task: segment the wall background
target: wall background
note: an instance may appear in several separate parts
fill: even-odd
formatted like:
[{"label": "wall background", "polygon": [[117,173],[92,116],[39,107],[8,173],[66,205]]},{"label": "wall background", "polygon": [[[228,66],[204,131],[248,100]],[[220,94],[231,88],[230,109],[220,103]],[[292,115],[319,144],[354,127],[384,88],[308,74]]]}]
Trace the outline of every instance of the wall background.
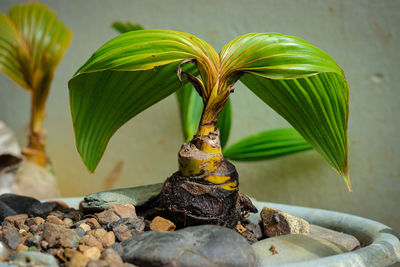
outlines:
[{"label": "wall background", "polygon": [[[57,70],[48,102],[46,128],[49,134],[48,151],[53,160],[64,196],[79,196],[102,189],[103,180],[121,159],[124,163],[122,174],[115,187],[124,187],[161,182],[177,169],[177,152],[183,140],[181,133],[175,96],[171,96],[136,117],[118,131],[111,141],[95,174],[87,172],[76,151],[69,109],[67,82],[72,75],[98,47],[117,34],[110,27],[111,22],[118,20],[127,20],[140,23],[146,27],[179,30],[194,34],[206,40],[218,50],[226,43],[239,35],[251,32],[278,32],[301,37],[331,54],[346,73],[350,88],[350,119],[349,123],[350,153],[350,172],[354,193],[348,193],[342,180],[316,152],[312,151],[270,161],[236,164],[241,178],[241,190],[261,200],[308,206],[347,212],[381,221],[400,233],[400,128],[400,87],[400,55],[399,51],[400,1],[333,0],[229,1],[177,1],[91,0],[81,1],[41,0],[58,13],[60,18],[74,33],[72,43],[64,59]],[[234,118],[230,142],[234,142],[252,133],[288,124],[242,85],[238,85],[232,97]],[[0,74],[0,118],[16,131],[21,144],[25,144],[27,125],[29,114],[29,95],[4,76]],[[12,6],[22,1],[0,0],[0,10],[4,13]]]}]

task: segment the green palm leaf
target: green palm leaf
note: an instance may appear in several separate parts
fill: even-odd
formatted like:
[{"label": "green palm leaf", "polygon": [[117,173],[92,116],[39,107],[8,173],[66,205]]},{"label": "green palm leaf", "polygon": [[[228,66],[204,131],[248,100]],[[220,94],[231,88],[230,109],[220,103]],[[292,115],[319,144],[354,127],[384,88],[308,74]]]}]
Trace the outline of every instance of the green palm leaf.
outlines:
[{"label": "green palm leaf", "polygon": [[[183,134],[186,143],[191,140],[197,131],[203,107],[203,103],[202,99],[191,84],[189,83],[176,92],[180,112]],[[228,140],[231,126],[231,106],[229,98],[219,116],[217,127],[220,129],[221,147],[225,146]],[[134,24],[127,22],[116,21],[112,25],[113,28],[120,33],[125,33],[131,31],[142,30],[145,28],[139,24]]]},{"label": "green palm leaf", "polygon": [[[0,13],[0,69],[12,79],[24,88],[30,91],[36,91],[41,90],[37,94],[47,95],[48,91],[48,85],[53,77],[53,73],[70,43],[72,35],[71,31],[62,24],[57,18],[56,14],[43,5],[38,3],[19,4],[10,9],[8,17]],[[47,86],[46,90],[42,89]]]},{"label": "green palm leaf", "polygon": [[129,22],[128,22],[114,21],[111,26],[117,31],[122,34],[123,33],[130,32],[128,31],[144,30],[144,28],[142,25],[138,24],[133,24]]},{"label": "green palm leaf", "polygon": [[301,136],[297,131],[291,128],[284,128],[280,129],[277,129],[261,132],[247,137],[224,149],[223,153],[226,158],[237,161],[254,161],[271,159],[295,153],[312,149],[312,148]]},{"label": "green palm leaf", "polygon": [[[196,59],[197,66],[200,70],[205,70],[212,60],[218,60],[218,54],[204,41],[189,34],[172,31],[160,30],[144,30],[130,32],[117,36],[97,50],[93,55],[78,71],[69,82],[71,112],[74,125],[77,146],[83,160],[89,170],[93,171],[96,167],[107,146],[108,141],[117,129],[130,119],[142,111],[166,97],[183,86],[176,75],[176,71],[181,62],[186,59]],[[185,64],[182,68],[186,72],[196,76],[198,72],[193,64]]]},{"label": "green palm leaf", "polygon": [[299,38],[272,33],[268,34],[254,33],[241,36],[227,44],[220,53],[222,68],[227,75],[238,76],[242,75],[240,79],[247,87],[288,121],[327,161],[344,179],[350,191],[351,187],[348,175],[348,159],[347,136],[348,110],[348,88],[345,77],[342,71],[328,54],[305,41]]}]

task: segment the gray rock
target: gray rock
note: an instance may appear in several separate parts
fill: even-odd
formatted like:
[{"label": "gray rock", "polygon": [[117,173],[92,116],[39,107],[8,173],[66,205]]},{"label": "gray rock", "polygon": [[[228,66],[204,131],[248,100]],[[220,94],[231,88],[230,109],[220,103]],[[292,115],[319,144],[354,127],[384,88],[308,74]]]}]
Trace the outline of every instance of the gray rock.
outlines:
[{"label": "gray rock", "polygon": [[10,248],[15,250],[20,243],[21,241],[21,237],[17,229],[13,227],[7,227],[3,229],[2,235],[2,239]]},{"label": "gray rock", "polygon": [[325,228],[320,226],[310,224],[310,231],[309,236],[312,237],[319,237],[340,245],[344,247],[350,251],[360,247],[360,243],[358,239],[351,235]]},{"label": "gray rock", "polygon": [[[0,204],[1,210],[0,214],[1,216],[0,220],[4,220],[6,216],[11,216],[24,213],[29,214],[29,209],[35,204],[40,204],[40,201],[31,197],[23,196],[15,194],[7,193],[8,194],[4,194],[0,195],[0,202],[3,204]],[[4,209],[4,208],[6,208],[6,213]]]},{"label": "gray rock", "polygon": [[318,237],[311,237],[307,235],[295,234],[283,235],[262,240],[252,245],[256,253],[257,261],[257,266],[273,266],[281,264],[285,264],[310,260],[334,255],[350,251],[342,246]]},{"label": "gray rock", "polygon": [[42,239],[48,242],[48,246],[51,247],[57,247],[61,246],[67,248],[74,248],[78,246],[79,236],[76,231],[75,229],[68,229],[63,226],[55,224],[49,223],[45,223],[43,232]]},{"label": "gray rock", "polygon": [[15,258],[11,263],[21,267],[27,266],[44,267],[57,267],[58,265],[54,257],[51,255],[43,253],[30,251],[24,251],[19,253],[18,253]]},{"label": "gray rock", "polygon": [[145,225],[144,221],[142,217],[140,217],[135,219],[133,218],[123,218],[117,221],[110,224],[109,227],[114,232],[115,236],[119,241],[123,241],[132,236],[140,233],[144,231],[145,227]]},{"label": "gray rock", "polygon": [[128,188],[117,189],[99,192],[88,195],[84,198],[84,202],[82,203],[82,207],[85,212],[94,211],[102,211],[106,209],[111,205],[131,204],[135,206],[143,204],[151,197],[157,195],[161,190],[163,183],[154,184],[136,187]]},{"label": "gray rock", "polygon": [[0,241],[0,261],[4,260],[8,258],[10,254],[10,250],[4,242]]},{"label": "gray rock", "polygon": [[303,219],[289,214],[273,208],[268,207],[264,207],[260,214],[261,218],[261,222],[263,233],[268,237],[272,237],[289,234],[309,234],[309,223]]},{"label": "gray rock", "polygon": [[256,266],[256,258],[253,249],[241,235],[230,229],[223,227],[212,225],[203,225],[201,226],[188,227],[174,232],[158,231],[153,231],[147,232],[133,236],[122,242],[113,246],[121,255],[123,260],[130,263],[141,266],[207,266]]}]

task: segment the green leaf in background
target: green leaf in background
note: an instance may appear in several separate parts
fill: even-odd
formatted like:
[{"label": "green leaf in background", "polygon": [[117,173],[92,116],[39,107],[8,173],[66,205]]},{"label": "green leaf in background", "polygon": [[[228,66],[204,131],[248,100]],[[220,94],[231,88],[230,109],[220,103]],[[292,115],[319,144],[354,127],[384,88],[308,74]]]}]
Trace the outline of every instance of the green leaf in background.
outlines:
[{"label": "green leaf in background", "polygon": [[271,159],[295,153],[312,149],[312,148],[302,137],[297,131],[291,128],[283,128],[281,129],[277,129],[261,132],[247,137],[239,141],[224,149],[223,153],[226,158],[236,161],[254,161]]},{"label": "green leaf in background", "polygon": [[0,71],[4,73],[20,86],[28,91],[31,95],[31,109],[28,140],[27,147],[23,152],[27,160],[35,163],[41,166],[46,166],[49,161],[46,154],[45,143],[45,135],[43,135],[43,122],[45,118],[45,108],[55,70],[68,47],[72,38],[72,33],[57,17],[56,13],[51,10],[46,6],[36,2],[20,4],[13,7],[9,10],[9,16],[0,13]]},{"label": "green leaf in background", "polygon": [[203,100],[197,92],[191,83],[187,83],[184,87],[177,91],[176,94],[180,111],[181,118],[182,128],[184,134],[185,142],[190,141],[196,133],[198,128],[199,123],[203,108]]},{"label": "green leaf in background", "polygon": [[[62,22],[58,20],[56,14],[45,6],[39,3],[33,2],[34,3],[20,4],[10,9],[8,17],[0,13],[0,70],[6,74],[17,83],[29,91],[33,92],[43,89],[43,84],[49,84],[53,75],[54,70],[60,61],[70,43],[72,36],[71,32]],[[47,94],[47,92],[37,92],[40,94]]]},{"label": "green leaf in background", "polygon": [[242,36],[227,44],[220,53],[222,69],[227,73],[241,75],[240,80],[259,97],[288,121],[327,161],[343,178],[350,192],[351,186],[348,176],[348,156],[347,139],[348,107],[348,86],[343,72],[328,54],[300,38],[271,33],[265,34],[259,32]]},{"label": "green leaf in background", "polygon": [[[206,69],[210,59],[217,56],[216,52],[202,40],[189,34],[174,31],[156,30],[142,30],[140,31],[132,31],[118,36],[108,42],[95,52],[92,56],[78,71],[69,82],[71,111],[75,132],[77,147],[85,164],[91,172],[95,169],[104,152],[108,142],[117,129],[130,119],[142,111],[166,97],[182,87],[186,80],[181,84],[176,74],[176,70],[181,62],[186,59],[196,59],[198,68]],[[185,64],[182,68],[186,72],[197,77],[198,73],[193,64]]]},{"label": "green leaf in background", "polygon": [[130,32],[128,31],[144,30],[144,28],[142,25],[138,24],[133,24],[129,22],[126,22],[116,21],[112,23],[111,27],[117,31],[122,34],[123,33]]},{"label": "green leaf in background", "polygon": [[223,108],[218,118],[217,127],[220,131],[220,138],[221,146],[223,149],[226,145],[228,141],[230,133],[231,128],[232,116],[232,112],[231,101],[232,100],[228,99]]},{"label": "green leaf in background", "polygon": [[9,17],[0,13],[0,70],[10,77],[13,80],[32,94],[32,112],[31,131],[36,132],[40,131],[45,115],[45,105],[50,89],[50,85],[54,75],[55,70],[70,43],[72,36],[71,32],[62,22],[58,20],[56,14],[40,3],[28,3],[17,5],[9,10]]}]

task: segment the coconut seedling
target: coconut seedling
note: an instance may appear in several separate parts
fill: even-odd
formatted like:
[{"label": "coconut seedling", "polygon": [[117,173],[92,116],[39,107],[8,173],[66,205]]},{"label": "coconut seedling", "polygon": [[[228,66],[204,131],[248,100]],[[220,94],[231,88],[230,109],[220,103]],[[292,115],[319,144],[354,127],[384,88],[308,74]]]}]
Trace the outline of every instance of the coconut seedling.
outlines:
[{"label": "coconut seedling", "polygon": [[45,116],[45,110],[46,102],[55,70],[69,45],[72,37],[71,31],[58,19],[56,14],[44,5],[35,2],[15,6],[10,9],[8,16],[0,13],[0,70],[15,82],[30,93],[31,97],[31,114],[28,141],[28,145],[23,151],[28,161],[34,162],[41,166],[45,166],[48,160],[46,153],[43,123]]},{"label": "coconut seedling", "polygon": [[[231,129],[232,117],[232,105],[230,99],[228,99],[218,117],[217,127],[220,132],[220,140],[223,156],[229,160],[238,161],[256,161],[272,159],[308,150],[312,148],[296,130],[292,128],[281,128],[259,132],[248,136],[227,147]],[[183,135],[185,142],[189,142],[196,133],[202,112],[203,108],[203,101],[191,83],[188,83],[175,92],[179,108]],[[115,30],[122,34],[130,31],[143,30],[144,28],[142,25],[129,22],[116,21],[111,25]]]},{"label": "coconut seedling", "polygon": [[209,223],[233,227],[247,213],[256,211],[250,200],[239,192],[239,181],[235,166],[223,157],[220,141],[220,133],[217,127],[218,117],[233,90],[234,84],[239,80],[257,96],[287,120],[304,138],[343,177],[347,187],[351,190],[348,174],[347,152],[348,86],[343,72],[327,53],[299,38],[275,33],[252,33],[243,35],[230,42],[218,53],[205,41],[188,33],[166,30],[142,30],[129,32],[117,36],[99,48],[69,81],[70,103],[78,151],[89,171],[94,171],[100,160],[112,135],[126,122],[137,114],[190,83],[202,99],[203,109],[196,133],[190,141],[183,144],[178,153],[179,170],[166,180],[159,195],[151,199],[147,204],[153,214],[161,214],[180,225],[192,225]]}]

